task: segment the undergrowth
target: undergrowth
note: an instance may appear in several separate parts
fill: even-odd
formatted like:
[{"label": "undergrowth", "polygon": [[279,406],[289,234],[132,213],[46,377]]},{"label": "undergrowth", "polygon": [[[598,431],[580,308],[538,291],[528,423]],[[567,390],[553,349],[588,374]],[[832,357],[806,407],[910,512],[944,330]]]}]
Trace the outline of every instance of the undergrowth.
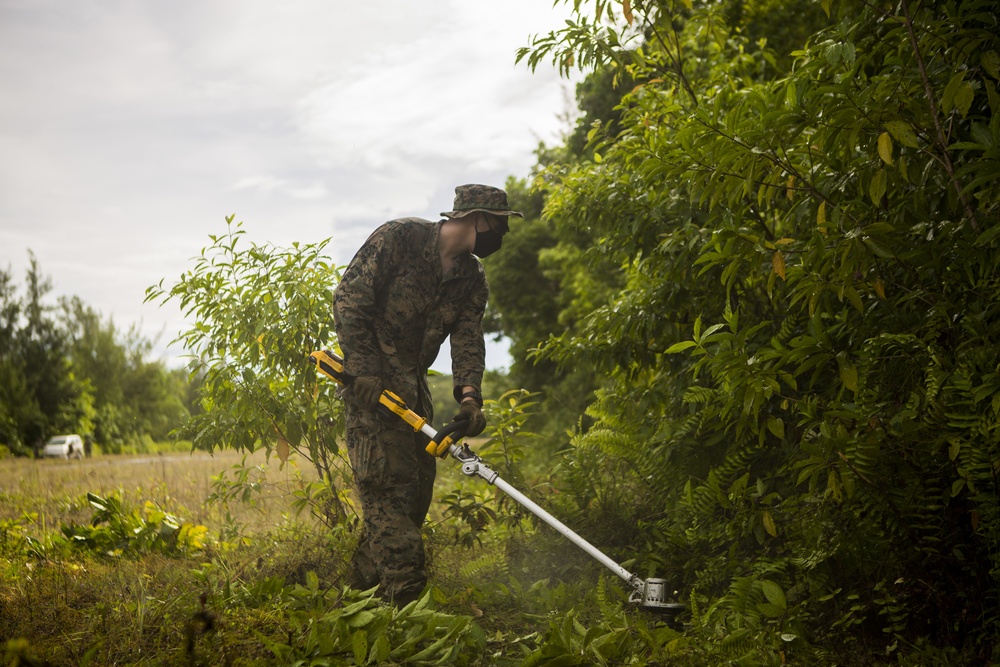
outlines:
[{"label": "undergrowth", "polygon": [[401,610],[380,602],[373,591],[360,592],[344,587],[340,579],[355,535],[347,528],[337,533],[317,529],[315,523],[294,519],[249,539],[226,541],[200,530],[201,540],[181,546],[180,534],[194,534],[190,524],[149,504],[139,511],[118,500],[92,496],[93,516],[89,526],[66,526],[43,541],[27,538],[22,522],[6,522],[3,585],[0,597],[0,634],[17,638],[6,643],[5,664],[153,665],[192,664],[467,664],[610,664],[639,649],[650,657],[678,647],[676,630],[631,619],[623,612],[624,593],[600,576],[596,588],[581,584],[559,583],[550,577],[556,559],[541,561],[528,558],[531,534],[501,530],[489,533],[472,549],[457,548],[447,530],[428,530],[436,584],[418,601]]},{"label": "undergrowth", "polygon": [[[345,586],[343,576],[358,533],[357,515],[347,512],[335,524],[308,508],[333,492],[350,508],[349,490],[318,490],[313,482],[295,479],[284,495],[287,511],[265,527],[247,524],[255,514],[239,513],[289,482],[283,471],[244,462],[212,479],[210,525],[189,521],[176,508],[111,494],[84,494],[66,506],[91,508],[89,522],[26,513],[0,522],[0,631],[5,665],[336,665],[389,664],[548,667],[582,665],[809,665],[886,663],[884,656],[830,652],[798,638],[795,622],[797,594],[784,586],[779,573],[734,579],[733,590],[677,590],[677,599],[688,607],[676,618],[655,615],[628,603],[626,585],[483,480],[464,478],[453,464],[441,465],[436,507],[425,527],[430,586],[421,599],[400,610],[380,601],[377,590],[355,591]],[[587,481],[607,470],[582,447],[546,461],[519,425],[533,398],[519,391],[488,407],[493,437],[479,449],[489,464],[623,565],[642,576],[668,576],[674,566],[642,544],[647,542],[628,513],[651,511],[640,480],[623,468],[594,488]],[[894,664],[963,664],[969,656],[927,645],[898,653]]]},{"label": "undergrowth", "polygon": [[[580,558],[560,537],[539,531],[528,514],[480,480],[462,478],[451,466],[442,465],[438,509],[425,529],[432,585],[420,600],[401,610],[381,603],[375,591],[352,591],[341,582],[359,527],[356,513],[347,512],[335,525],[311,509],[331,492],[353,508],[349,491],[317,488],[318,482],[282,477],[282,472],[243,461],[211,479],[209,525],[185,519],[186,509],[142,499],[138,493],[88,492],[59,501],[65,516],[25,511],[0,523],[0,636],[6,638],[4,664],[100,665],[431,664],[504,665],[591,664],[644,663],[680,649],[679,634],[659,621],[624,612],[625,592]],[[516,391],[490,409],[494,437],[480,450],[505,477],[525,483],[521,465],[531,458],[530,435],[519,431],[531,396]],[[283,485],[287,508],[282,520],[265,528],[249,527],[257,503]],[[544,479],[531,493],[543,500],[547,483]],[[10,499],[27,508],[30,500],[10,495]]]}]

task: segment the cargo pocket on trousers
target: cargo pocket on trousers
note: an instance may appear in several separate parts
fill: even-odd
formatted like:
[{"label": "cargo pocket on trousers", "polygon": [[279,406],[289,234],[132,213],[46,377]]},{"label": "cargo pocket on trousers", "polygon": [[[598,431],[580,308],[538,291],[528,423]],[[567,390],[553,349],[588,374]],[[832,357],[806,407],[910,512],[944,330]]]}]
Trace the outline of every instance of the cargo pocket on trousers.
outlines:
[{"label": "cargo pocket on trousers", "polygon": [[348,427],[348,449],[356,483],[371,488],[387,487],[390,482],[389,476],[388,461],[382,440],[382,432],[385,427],[373,412],[362,412],[356,421]]}]

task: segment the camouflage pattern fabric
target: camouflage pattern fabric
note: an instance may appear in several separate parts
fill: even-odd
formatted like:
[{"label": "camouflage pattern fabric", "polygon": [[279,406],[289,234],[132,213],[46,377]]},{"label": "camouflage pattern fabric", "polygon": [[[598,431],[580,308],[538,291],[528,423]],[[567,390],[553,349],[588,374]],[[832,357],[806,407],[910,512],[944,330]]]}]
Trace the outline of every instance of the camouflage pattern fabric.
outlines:
[{"label": "camouflage pattern fabric", "polygon": [[461,256],[447,276],[442,276],[438,247],[440,224],[414,218],[406,218],[387,222],[373,233],[351,261],[335,291],[334,316],[339,343],[344,354],[345,372],[352,376],[374,375],[382,378],[384,387],[398,394],[412,407],[418,406],[429,409],[432,403],[426,381],[426,371],[434,361],[445,338],[450,336],[453,379],[456,388],[467,385],[480,389],[485,360],[482,320],[488,295],[488,287],[482,266],[471,253]]},{"label": "camouflage pattern fabric", "polygon": [[[481,265],[471,254],[461,257],[447,275],[442,275],[438,246],[440,224],[410,217],[385,223],[369,237],[347,268],[335,293],[334,320],[347,374],[354,376],[375,375],[417,412],[432,420],[432,403],[425,376],[446,337],[451,338],[453,376],[456,389],[466,385],[480,388],[485,359],[482,320],[489,289]],[[346,414],[348,450],[363,511],[364,531],[352,561],[349,583],[362,590],[381,583],[380,595],[401,605],[416,597],[425,586],[424,553],[420,530],[430,504],[437,459],[423,451],[428,438],[415,431],[394,415],[375,412],[348,401]]]},{"label": "camouflage pattern fabric", "polygon": [[347,403],[347,436],[348,450],[363,511],[363,531],[351,562],[348,584],[359,590],[366,590],[380,584],[380,595],[401,606],[418,597],[426,584],[425,561],[421,529],[431,502],[436,469],[436,459],[424,451],[428,438],[410,429],[401,429],[381,416],[361,407]]},{"label": "camouflage pattern fabric", "polygon": [[455,189],[456,194],[454,202],[454,211],[442,212],[441,215],[448,218],[456,218],[463,217],[473,212],[481,211],[500,216],[507,216],[511,215],[523,217],[522,213],[510,209],[508,204],[507,193],[503,190],[492,186],[477,184],[458,185]]}]

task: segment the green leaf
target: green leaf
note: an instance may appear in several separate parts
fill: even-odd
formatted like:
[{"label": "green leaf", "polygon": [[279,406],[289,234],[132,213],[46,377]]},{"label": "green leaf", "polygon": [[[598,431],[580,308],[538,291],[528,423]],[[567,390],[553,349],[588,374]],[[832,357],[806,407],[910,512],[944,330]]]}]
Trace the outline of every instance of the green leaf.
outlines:
[{"label": "green leaf", "polygon": [[302,438],[302,426],[301,421],[297,418],[294,417],[285,424],[285,434],[289,444],[293,447],[297,447],[301,444]]},{"label": "green leaf", "polygon": [[770,618],[781,618],[785,613],[785,608],[772,603],[757,604],[757,608],[761,613]]},{"label": "green leaf", "polygon": [[88,491],[87,496],[88,502],[94,507],[100,510],[106,511],[108,508],[108,504],[106,500],[99,496]]},{"label": "green leaf", "polygon": [[676,343],[672,345],[665,350],[665,354],[674,354],[696,346],[698,344],[693,341],[689,340]]},{"label": "green leaf", "polygon": [[902,120],[894,120],[885,123],[886,130],[898,141],[905,146],[915,148],[920,147],[917,136],[910,124]]},{"label": "green leaf", "polygon": [[941,100],[941,109],[944,114],[950,114],[956,107],[956,98],[959,94],[964,82],[965,72],[960,71],[954,75],[944,89]]},{"label": "green leaf", "polygon": [[853,65],[856,59],[856,49],[853,43],[849,42],[843,43],[842,58],[847,65]]},{"label": "green leaf", "polygon": [[765,510],[762,514],[762,523],[766,532],[773,537],[778,537],[777,528],[770,510]]},{"label": "green leaf", "polygon": [[853,392],[857,391],[858,374],[855,366],[847,356],[842,353],[837,355],[837,359],[839,367],[840,378],[844,386],[848,389]]},{"label": "green leaf", "polygon": [[387,661],[390,655],[391,649],[391,645],[388,639],[384,634],[380,634],[372,646],[368,659],[368,664],[381,664]]},{"label": "green leaf", "polygon": [[980,58],[980,63],[987,73],[995,79],[1000,80],[1000,55],[995,51],[991,50],[982,54]]},{"label": "green leaf", "polygon": [[352,634],[351,639],[352,650],[355,664],[358,665],[364,664],[367,657],[368,649],[367,633],[363,630],[357,630]]},{"label": "green leaf", "polygon": [[724,327],[726,325],[723,323],[717,323],[707,328],[704,333],[700,336],[699,340],[705,340],[714,333]]},{"label": "green leaf", "polygon": [[998,238],[1000,235],[1000,224],[994,224],[994,225],[982,233],[976,238],[975,245],[978,247],[983,247],[988,245]]},{"label": "green leaf", "polygon": [[764,580],[760,581],[762,590],[768,602],[778,607],[784,612],[787,606],[785,594],[780,586],[776,583],[770,580]]},{"label": "green leaf", "polygon": [[884,132],[878,137],[877,146],[878,153],[882,160],[888,165],[893,166],[893,159],[892,155],[893,151],[893,144],[891,136],[888,132]]},{"label": "green leaf", "polygon": [[873,203],[877,206],[881,206],[883,197],[886,192],[887,175],[885,169],[879,169],[873,177],[869,186],[869,195]]},{"label": "green leaf", "polygon": [[984,85],[987,95],[988,104],[991,112],[992,112],[995,119],[997,116],[997,112],[1000,111],[1000,96],[997,92],[996,86],[993,81],[985,80]]},{"label": "green leaf", "polygon": [[974,99],[975,93],[973,86],[968,82],[963,81],[955,95],[954,101],[955,107],[963,117],[966,117]]},{"label": "green leaf", "polygon": [[844,292],[850,302],[857,312],[864,314],[864,305],[856,289],[850,285],[846,285],[844,288]]},{"label": "green leaf", "polygon": [[799,104],[799,100],[798,87],[794,82],[790,82],[786,87],[786,103],[791,107],[797,107]]},{"label": "green leaf", "polygon": [[346,623],[350,627],[360,628],[368,625],[377,618],[373,612],[366,610],[362,610],[346,619]]},{"label": "green leaf", "polygon": [[827,47],[824,52],[824,57],[830,65],[836,65],[841,61],[843,52],[843,44],[835,43]]}]

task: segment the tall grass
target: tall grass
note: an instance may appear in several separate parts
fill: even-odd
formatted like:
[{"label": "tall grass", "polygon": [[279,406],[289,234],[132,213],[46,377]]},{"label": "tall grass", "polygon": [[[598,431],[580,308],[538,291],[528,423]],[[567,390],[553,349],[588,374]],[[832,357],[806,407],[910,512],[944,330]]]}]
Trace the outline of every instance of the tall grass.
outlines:
[{"label": "tall grass", "polygon": [[[229,450],[212,455],[200,452],[95,457],[81,461],[0,459],[0,612],[0,640],[14,641],[7,648],[11,655],[41,657],[53,664],[182,664],[192,656],[193,626],[200,617],[210,618],[212,603],[237,584],[270,575],[303,580],[306,572],[320,570],[335,577],[343,562],[331,555],[327,535],[307,513],[297,516],[293,510],[294,490],[310,479],[311,465],[300,471],[294,459],[283,466],[259,453],[245,457]],[[186,558],[171,558],[155,551],[130,558],[53,548],[65,526],[88,525],[96,511],[86,494],[119,497],[124,505],[141,511],[148,501],[186,523],[205,525],[209,532],[204,549]],[[251,502],[207,502],[221,476],[231,480],[234,467],[251,467],[256,488]],[[231,640],[220,640],[216,630],[211,641],[241,645],[243,629]]]},{"label": "tall grass", "polygon": [[[624,595],[612,593],[598,567],[554,533],[537,535],[530,519],[510,514],[469,538],[470,523],[481,504],[504,512],[483,480],[464,478],[454,461],[441,462],[434,505],[425,530],[431,588],[423,603],[435,608],[398,613],[368,602],[342,586],[343,575],[357,535],[358,519],[352,515],[333,527],[307,513],[294,513],[295,495],[314,475],[312,467],[292,459],[283,466],[258,454],[245,459],[234,452],[218,452],[213,456],[202,453],[99,457],[83,461],[0,460],[0,652],[8,664],[94,665],[252,665],[291,664],[293,657],[312,657],[303,664],[355,664],[359,656],[391,655],[396,663],[421,655],[472,665],[517,665],[555,641],[553,656],[591,651],[581,643],[586,638],[619,638],[631,632],[629,623],[614,616]],[[73,537],[59,539],[67,525],[84,526],[70,535],[83,535],[96,510],[86,494],[117,498],[140,514],[147,500],[184,522],[202,524],[209,529],[203,547],[194,551],[127,551],[117,554],[73,547]],[[232,483],[250,466],[254,502],[205,502],[210,495],[220,495],[220,472]],[[551,632],[567,618],[571,637]],[[582,622],[606,624],[588,635]],[[574,562],[579,567],[575,583],[566,574]],[[443,627],[456,634],[440,645]],[[345,608],[360,610],[349,617]]]},{"label": "tall grass", "polygon": [[[219,451],[211,455],[203,452],[97,456],[83,461],[45,460],[14,458],[0,460],[0,519],[16,519],[27,511],[39,514],[35,524],[39,529],[58,528],[60,523],[80,523],[88,520],[93,510],[85,499],[88,492],[103,496],[118,493],[126,500],[139,505],[150,500],[192,522],[208,525],[218,522],[226,509],[205,503],[213,490],[213,478],[244,462],[241,454],[231,451]],[[268,481],[255,506],[236,503],[227,508],[233,518],[255,529],[276,524],[291,508],[291,492],[298,480],[298,467],[294,459],[281,470],[277,460],[267,461],[262,451],[246,457],[246,466],[261,466]],[[311,471],[308,466],[301,476],[307,478]]]}]

